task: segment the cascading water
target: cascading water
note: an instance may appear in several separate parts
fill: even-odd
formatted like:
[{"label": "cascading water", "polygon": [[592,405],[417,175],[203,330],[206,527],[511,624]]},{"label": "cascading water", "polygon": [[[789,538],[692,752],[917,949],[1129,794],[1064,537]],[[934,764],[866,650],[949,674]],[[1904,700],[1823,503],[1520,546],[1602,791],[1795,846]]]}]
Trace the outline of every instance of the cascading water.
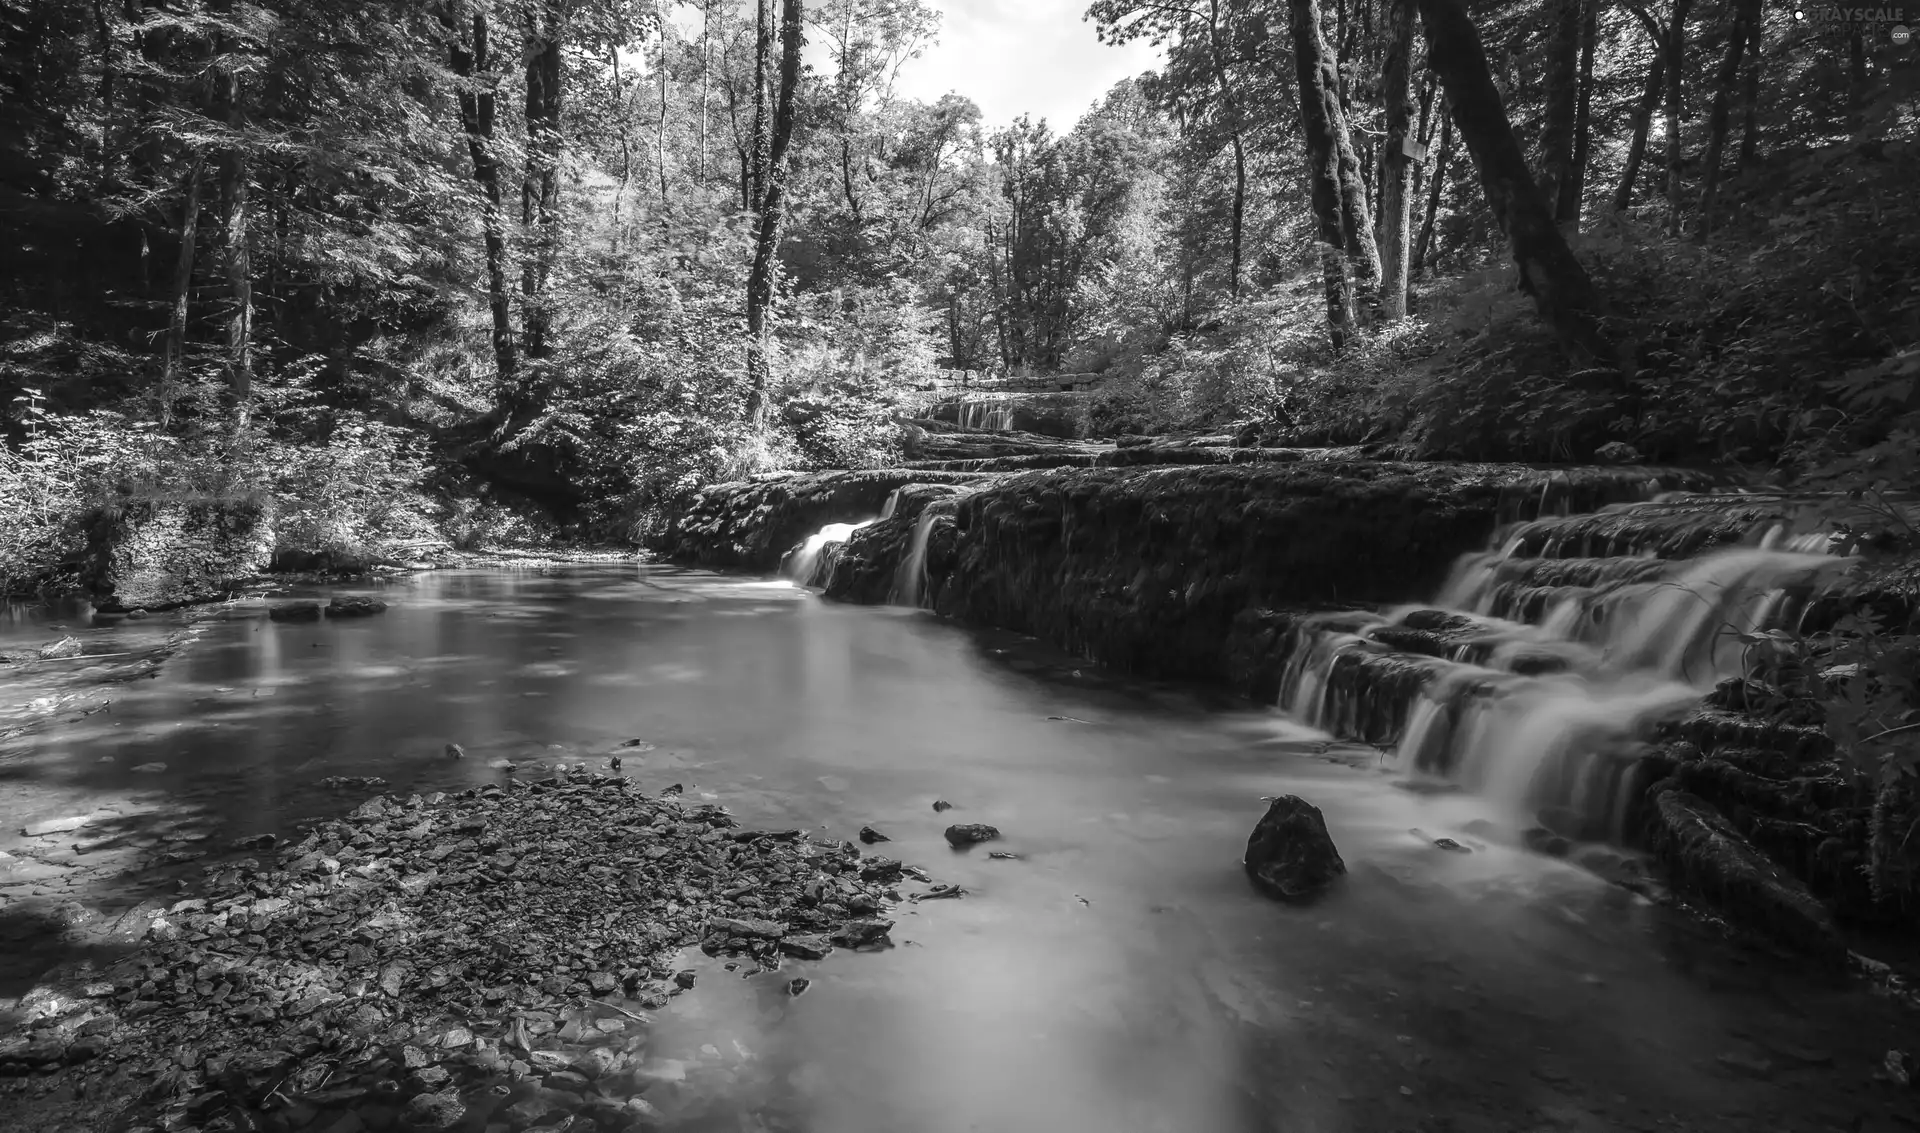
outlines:
[{"label": "cascading water", "polygon": [[782,561],[779,573],[801,587],[818,585],[832,561],[832,557],[853,533],[878,521],[872,519],[854,523],[833,523],[825,526],[787,554]]},{"label": "cascading water", "polygon": [[907,554],[897,568],[889,604],[915,607],[920,605],[925,575],[927,548],[935,514],[931,506],[923,509],[917,518]]},{"label": "cascading water", "polygon": [[1011,404],[1004,399],[994,398],[971,398],[960,402],[957,411],[958,424],[965,428],[992,431],[1011,431],[1013,427],[1013,412]]},{"label": "cascading water", "polygon": [[1741,673],[1747,641],[1769,629],[1791,626],[1822,581],[1847,563],[1824,552],[1827,535],[1733,519],[1696,498],[1686,506],[1664,499],[1588,515],[1538,520],[1512,528],[1490,551],[1462,557],[1435,605],[1309,617],[1299,625],[1281,684],[1281,705],[1303,721],[1347,737],[1391,746],[1404,771],[1443,777],[1512,812],[1551,807],[1588,838],[1618,838],[1636,784],[1633,770],[1652,725],[1688,713],[1719,680]]}]

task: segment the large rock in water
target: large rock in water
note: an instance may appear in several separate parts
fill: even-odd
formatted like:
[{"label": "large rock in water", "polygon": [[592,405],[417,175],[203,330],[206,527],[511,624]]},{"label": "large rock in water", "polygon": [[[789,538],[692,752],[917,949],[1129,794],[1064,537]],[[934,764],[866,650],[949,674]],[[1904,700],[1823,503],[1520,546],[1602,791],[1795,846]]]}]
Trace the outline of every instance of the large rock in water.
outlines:
[{"label": "large rock in water", "polygon": [[1259,890],[1280,900],[1295,903],[1310,901],[1323,893],[1347,870],[1327,830],[1321,810],[1296,796],[1289,795],[1275,798],[1249,838],[1244,864],[1248,876]]},{"label": "large rock in water", "polygon": [[673,560],[713,567],[773,572],[784,555],[797,544],[830,523],[858,522],[876,517],[895,488],[922,483],[968,483],[983,479],[979,474],[927,472],[894,469],[812,474],[772,473],[751,480],[709,486],[698,492],[668,530],[648,533],[647,546]]},{"label": "large rock in water", "polygon": [[96,509],[81,521],[84,544],[81,580],[103,611],[158,610],[225,597],[237,583],[264,570],[274,546],[272,511],[267,502],[253,496],[138,497]]}]

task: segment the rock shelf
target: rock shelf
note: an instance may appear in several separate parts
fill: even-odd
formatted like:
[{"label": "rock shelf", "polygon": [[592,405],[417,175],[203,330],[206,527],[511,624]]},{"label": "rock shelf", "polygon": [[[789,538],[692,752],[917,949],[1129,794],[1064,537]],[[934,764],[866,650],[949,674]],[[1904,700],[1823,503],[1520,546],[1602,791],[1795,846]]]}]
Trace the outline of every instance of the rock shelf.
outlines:
[{"label": "rock shelf", "polygon": [[648,1059],[648,1014],[695,984],[676,956],[693,945],[746,976],[825,957],[839,947],[864,952],[890,947],[888,909],[903,899],[898,887],[928,881],[922,871],[795,831],[742,829],[723,808],[644,794],[625,778],[578,772],[447,795],[372,798],[345,819],[321,823],[270,861],[253,858],[210,866],[204,893],[169,904],[149,902],[144,944],[104,969],[83,964],[65,969],[0,1014],[0,1108],[27,1094],[94,1100],[85,1128],[192,1130],[526,1129],[572,1119],[572,1128],[643,1128],[697,1101]]}]

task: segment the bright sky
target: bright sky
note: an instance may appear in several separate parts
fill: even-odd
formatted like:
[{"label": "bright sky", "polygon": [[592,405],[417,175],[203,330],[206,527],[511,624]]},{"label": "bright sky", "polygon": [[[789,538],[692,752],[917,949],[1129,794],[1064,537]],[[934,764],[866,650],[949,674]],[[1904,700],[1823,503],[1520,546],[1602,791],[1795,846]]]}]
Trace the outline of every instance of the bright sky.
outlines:
[{"label": "bright sky", "polygon": [[987,128],[1004,126],[1023,113],[1046,118],[1056,133],[1064,133],[1118,81],[1158,67],[1158,50],[1140,41],[1118,48],[1098,43],[1093,23],[1082,21],[1088,0],[931,0],[944,13],[939,42],[903,68],[897,94],[930,102],[950,91],[969,97],[981,107]]}]

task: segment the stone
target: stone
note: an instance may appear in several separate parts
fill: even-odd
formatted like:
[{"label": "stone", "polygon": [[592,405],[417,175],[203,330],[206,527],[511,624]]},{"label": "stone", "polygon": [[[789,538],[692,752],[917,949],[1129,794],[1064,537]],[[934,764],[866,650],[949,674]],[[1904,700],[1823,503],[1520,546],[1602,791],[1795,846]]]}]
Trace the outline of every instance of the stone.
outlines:
[{"label": "stone", "polygon": [[166,771],[168,765],[163,762],[150,762],[134,766],[130,770],[136,773],[161,773]]},{"label": "stone", "polygon": [[90,824],[90,817],[76,816],[49,820],[31,824],[23,828],[22,835],[29,837],[43,837],[78,830]]},{"label": "stone", "polygon": [[1597,447],[1594,452],[1595,459],[1603,463],[1612,464],[1639,464],[1643,458],[1637,449],[1623,441],[1611,441]]},{"label": "stone", "polygon": [[434,1130],[448,1129],[457,1125],[466,1116],[466,1106],[456,1093],[450,1091],[438,1093],[424,1093],[413,1098],[406,1104],[405,1119],[415,1128]]},{"label": "stone", "polygon": [[885,882],[898,880],[902,875],[903,865],[896,860],[883,857],[874,857],[863,860],[858,874],[863,880]]},{"label": "stone", "polygon": [[270,621],[281,622],[316,622],[321,618],[322,607],[320,603],[309,601],[276,604],[269,607],[268,613]]},{"label": "stone", "polygon": [[709,919],[707,931],[721,933],[731,937],[752,937],[777,939],[787,934],[788,926],[782,923],[768,920],[718,917]]},{"label": "stone", "polygon": [[959,849],[983,842],[997,839],[1001,836],[998,828],[985,824],[974,823],[950,825],[943,834],[950,846]]},{"label": "stone", "polygon": [[779,950],[783,954],[804,960],[823,960],[832,950],[832,945],[825,936],[815,935],[794,935],[785,937],[780,941]]},{"label": "stone", "polygon": [[854,949],[873,946],[889,942],[889,934],[894,922],[875,919],[851,920],[829,935],[831,943]]},{"label": "stone", "polygon": [[1256,887],[1268,895],[1287,902],[1306,902],[1322,895],[1347,871],[1318,808],[1293,795],[1275,798],[1249,838],[1243,867]]},{"label": "stone", "polygon": [[937,813],[952,809],[954,805],[944,800],[936,800],[932,805],[932,809]]},{"label": "stone", "polygon": [[83,650],[81,642],[76,638],[69,636],[42,647],[38,652],[38,658],[45,660],[62,659],[81,656]]},{"label": "stone", "polygon": [[1771,859],[1746,842],[1729,820],[1710,804],[1695,795],[1675,789],[1661,791],[1656,784],[1655,815],[1648,829],[1653,848],[1681,879],[1715,896],[1719,908],[1733,921],[1836,967],[1845,963],[1848,950],[1825,907],[1800,882],[1780,869]]},{"label": "stone", "polygon": [[1532,827],[1521,832],[1522,843],[1530,850],[1548,856],[1564,858],[1569,855],[1571,844],[1568,839],[1543,827]]},{"label": "stone", "polygon": [[876,843],[890,841],[889,837],[869,825],[862,827],[858,834],[859,839],[862,843],[871,845]]},{"label": "stone", "polygon": [[787,991],[790,996],[798,997],[806,992],[811,987],[811,981],[806,978],[795,978],[787,984]]},{"label": "stone", "polygon": [[388,607],[384,601],[364,596],[345,596],[335,595],[324,609],[328,619],[351,617],[364,617],[384,612]]},{"label": "stone", "polygon": [[463,747],[456,743],[449,743],[445,745],[444,754],[453,759],[464,759],[466,754]]}]

